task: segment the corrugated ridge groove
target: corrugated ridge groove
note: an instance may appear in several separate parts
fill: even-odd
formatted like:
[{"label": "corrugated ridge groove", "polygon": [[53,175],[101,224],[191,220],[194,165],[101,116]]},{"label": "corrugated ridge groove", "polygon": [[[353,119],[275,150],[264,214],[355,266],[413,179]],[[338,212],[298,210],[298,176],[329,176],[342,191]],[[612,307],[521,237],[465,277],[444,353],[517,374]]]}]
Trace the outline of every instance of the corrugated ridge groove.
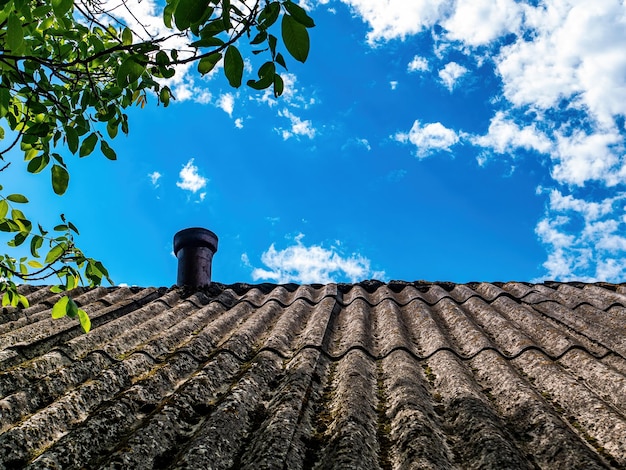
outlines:
[{"label": "corrugated ridge groove", "polygon": [[5,332],[12,331],[23,326],[36,322],[45,317],[44,315],[39,315],[39,313],[48,309],[54,303],[47,300],[52,297],[58,299],[61,295],[50,292],[49,287],[42,287],[30,293],[23,293],[28,299],[30,306],[27,308],[3,307],[0,316],[0,334],[4,334]]},{"label": "corrugated ridge groove", "polygon": [[[291,315],[283,315],[278,318],[278,324],[273,321],[268,322],[268,318],[259,318],[255,313],[255,318],[250,317],[237,327],[228,338],[222,341],[225,345],[240,345],[239,337],[244,337],[250,340],[245,343],[251,343],[255,336],[263,338],[260,332],[265,331],[265,336],[270,339],[283,336],[288,330],[293,330],[292,326],[297,326],[297,320],[294,324],[294,319],[290,319]],[[275,303],[267,303],[264,308],[259,309],[266,311],[269,316],[277,317],[272,312],[280,310]],[[248,353],[238,347],[234,347],[232,357],[237,359],[240,355],[245,357]],[[292,307],[301,313],[306,313],[307,308],[301,308],[307,304],[304,302],[296,302]],[[256,354],[253,359],[257,360],[260,355]],[[181,353],[183,351],[175,351],[173,354]],[[295,312],[287,310],[286,314]],[[238,304],[238,309],[241,310],[241,304]],[[260,317],[267,316],[261,313]],[[198,335],[203,334],[200,331]],[[246,359],[240,358],[239,358],[243,361]],[[256,313],[260,313],[257,309]],[[215,353],[212,357],[216,357]],[[292,338],[296,335],[291,335]]]},{"label": "corrugated ridge groove", "polygon": [[[155,457],[177,443],[175,437],[183,435],[192,420],[199,421],[197,413],[192,409],[172,406],[172,401],[183,395],[204,379],[228,381],[240,364],[222,355],[205,366],[211,370],[209,374],[187,355],[177,355],[166,363],[156,365],[146,362],[147,367],[134,381],[132,385],[112,400],[105,403],[80,426],[76,427],[54,447],[40,457],[45,462],[64,463],[67,467],[78,468],[87,465],[99,468],[107,462],[116,461],[121,454],[124,468],[137,468],[148,464]],[[136,357],[148,358],[144,355],[133,355],[124,361]],[[97,441],[93,442],[93,434],[98,436]],[[196,409],[204,411],[201,405]],[[184,387],[179,385],[184,380]],[[228,361],[233,367],[228,367]]]},{"label": "corrugated ridge groove", "polygon": [[95,349],[102,349],[107,351],[116,340],[130,330],[141,330],[145,323],[158,314],[169,308],[167,301],[163,301],[162,297],[179,297],[175,291],[158,291],[154,290],[142,297],[124,305],[120,310],[115,305],[103,309],[95,314],[91,324],[96,324],[88,335],[80,335],[71,339],[57,348],[62,349],[70,356],[76,359]]},{"label": "corrugated ridge groove", "polygon": [[441,352],[421,363],[426,379],[430,386],[431,394],[441,401],[437,412],[443,421],[443,430],[447,435],[447,443],[451,450],[455,464],[461,468],[502,468],[531,469],[535,466],[520,449],[513,444],[515,440],[507,428],[506,424],[494,409],[490,401],[474,378],[468,367],[454,355],[447,352]]},{"label": "corrugated ridge groove", "polygon": [[421,364],[404,351],[397,350],[379,362],[379,389],[382,385],[387,397],[386,416],[389,427],[389,434],[392,445],[389,454],[392,468],[408,468],[412,465],[433,469],[446,468],[454,468],[454,458],[444,429],[442,397],[434,388],[434,377],[427,363]]},{"label": "corrugated ridge groove", "polygon": [[[13,345],[18,344],[34,343],[39,339],[44,339],[51,334],[62,332],[65,326],[64,322],[54,321],[49,314],[45,310],[41,310],[27,318],[26,322],[18,320],[15,325],[11,324],[5,325],[5,328],[11,328],[0,336],[0,349],[4,349]],[[53,301],[49,306],[51,307],[58,299],[62,298],[62,294],[56,294],[52,297]]]},{"label": "corrugated ridge groove", "polygon": [[49,375],[44,379],[28,384],[14,391],[9,395],[0,400],[0,408],[2,412],[0,416],[0,434],[5,431],[14,424],[50,405],[67,393],[72,391],[77,386],[95,378],[103,369],[111,365],[111,361],[99,355],[93,355],[84,361],[71,362],[61,369]]},{"label": "corrugated ridge groove", "polygon": [[532,338],[535,344],[543,345],[544,348],[548,349],[547,344],[552,343],[549,349],[553,356],[557,350],[561,350],[566,346],[577,344],[582,346],[598,355],[604,353],[608,350],[597,343],[567,327],[563,329],[563,325],[542,314],[538,314],[532,307],[512,302],[508,299],[503,298],[495,300],[492,304],[500,313],[511,321],[522,331],[528,336]]},{"label": "corrugated ridge groove", "polygon": [[76,388],[63,395],[59,399],[30,416],[21,423],[0,435],[0,461],[9,462],[22,462],[23,466],[38,453],[54,444],[59,438],[85,419],[102,403],[111,399],[130,384],[140,366],[137,362],[146,361],[145,356],[137,355],[127,361],[114,364],[110,369],[106,369],[91,380],[83,383]]},{"label": "corrugated ridge groove", "polygon": [[[509,356],[526,347],[535,345],[535,342],[513,321],[501,312],[492,304],[488,304],[481,299],[472,299],[462,306],[466,314],[472,318],[474,323],[480,327],[481,329],[505,355]],[[462,331],[458,333],[462,336]]]},{"label": "corrugated ridge groove", "polygon": [[[342,360],[337,362],[328,408],[328,422],[324,438],[325,444],[320,453],[320,459],[314,467],[327,469],[342,468],[377,469],[379,452],[377,439],[376,388],[375,362],[357,350],[353,350]],[[359,439],[352,438],[359,435]]]},{"label": "corrugated ridge groove", "polygon": [[507,361],[491,352],[486,352],[467,364],[477,384],[481,387],[483,395],[487,397],[495,411],[501,417],[512,437],[512,441],[529,462],[540,468],[602,468],[600,459],[584,445],[581,445],[577,434],[572,432],[568,424],[551,403],[545,400],[540,391],[536,389],[533,379],[515,366],[514,361]]},{"label": "corrugated ridge groove", "polygon": [[[92,329],[89,335],[84,335],[83,331],[78,322],[72,319],[65,319],[55,320],[50,317],[47,321],[51,323],[56,322],[53,332],[47,336],[38,335],[40,338],[28,344],[17,344],[8,348],[17,352],[22,359],[29,360],[37,356],[41,356],[56,347],[63,349],[66,354],[75,359],[78,358],[67,350],[67,345],[82,338],[92,338],[98,335],[99,327],[111,321],[111,318],[118,318],[127,314],[131,314],[138,308],[159,296],[158,291],[152,291],[139,301],[135,301],[120,308],[110,307],[97,312],[88,312],[92,320]],[[14,360],[13,365],[18,362]]]},{"label": "corrugated ridge groove", "polygon": [[[106,458],[106,446],[118,442],[119,435],[126,436],[125,440],[132,439],[133,433],[146,429],[151,429],[150,420],[146,423],[142,423],[141,415],[146,413],[150,416],[158,417],[161,410],[172,410],[171,405],[167,404],[167,396],[174,400],[189,387],[193,387],[194,378],[197,374],[199,362],[190,354],[185,351],[175,351],[160,360],[144,371],[144,375],[135,378],[136,384],[117,399],[98,413],[120,421],[101,423],[95,415],[86,425],[87,429],[109,427],[116,430],[115,434],[108,433],[109,440],[104,439],[96,449],[91,450],[86,454],[99,458]],[[68,447],[73,447],[74,451],[71,457],[75,462],[80,461],[80,452],[84,450],[84,441],[78,439],[78,443],[70,445],[66,442],[58,448],[62,451]],[[214,304],[208,306],[199,313],[211,324],[218,322],[209,320],[215,317],[210,310],[220,304]],[[183,413],[184,417],[193,420],[198,418],[193,410],[186,409],[178,412],[177,416]],[[152,357],[146,352],[135,350],[124,361],[136,356]],[[224,363],[224,357],[212,354],[212,363]],[[221,324],[228,327],[229,321],[220,315]],[[177,429],[177,422],[170,421],[170,430]],[[73,435],[86,435],[79,428]],[[156,425],[156,433],[162,432],[161,426]],[[233,355],[226,363],[234,361]],[[124,415],[125,419],[119,420],[119,415]],[[52,459],[53,451],[46,457]],[[187,380],[193,374],[191,382]],[[232,321],[229,326],[235,327]],[[166,398],[165,404],[160,402]],[[210,327],[206,325],[203,329]]]},{"label": "corrugated ridge groove", "polygon": [[[599,326],[587,321],[585,317],[575,310],[566,309],[554,301],[530,305],[533,309],[558,323],[608,350],[626,359],[626,350],[621,350],[621,344],[611,340],[612,344],[608,345],[607,340],[616,336],[621,339],[625,331],[623,327],[615,329],[608,328],[603,325]],[[546,304],[550,304],[550,308],[546,308]],[[601,342],[598,338],[600,337],[604,338]]]},{"label": "corrugated ridge groove", "polygon": [[372,330],[372,319],[369,305],[364,301],[355,301],[340,310],[335,322],[332,340],[331,339],[329,354],[336,355],[338,351],[345,350],[353,346],[357,346],[365,350],[372,352],[373,345]]},{"label": "corrugated ridge groove", "polygon": [[579,436],[581,440],[588,444],[608,463],[618,467],[626,467],[626,419],[623,414],[610,403],[606,401],[569,370],[565,369],[558,361],[547,361],[540,355],[534,352],[518,357],[514,364],[530,377],[534,386],[546,398],[571,426]]}]

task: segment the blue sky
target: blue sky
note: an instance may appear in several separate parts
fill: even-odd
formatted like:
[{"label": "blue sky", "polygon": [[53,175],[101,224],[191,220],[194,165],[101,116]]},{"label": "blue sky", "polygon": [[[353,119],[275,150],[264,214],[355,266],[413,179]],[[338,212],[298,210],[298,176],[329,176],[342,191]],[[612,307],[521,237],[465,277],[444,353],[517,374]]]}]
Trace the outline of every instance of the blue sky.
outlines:
[{"label": "blue sky", "polygon": [[[190,69],[180,70],[172,85],[177,100],[165,110],[153,101],[130,112],[130,135],[112,141],[119,159],[112,163],[100,155],[68,159],[72,177],[67,195],[58,198],[48,187],[48,175],[28,175],[14,167],[7,190],[27,184],[31,216],[52,223],[61,211],[81,229],[79,244],[89,255],[102,260],[116,283],[164,286],[175,284],[176,261],[171,252],[174,232],[193,225],[209,228],[219,236],[219,250],[214,259],[213,279],[220,282],[349,282],[367,279],[471,281],[603,280],[623,283],[626,272],[626,130],[626,5],[618,0],[573,1],[453,0],[329,0],[301,2],[316,20],[309,59],[304,65],[289,60],[285,95],[277,100],[252,89],[231,89],[220,70],[203,79]],[[159,11],[149,0],[144,0],[133,11],[146,22]]]}]

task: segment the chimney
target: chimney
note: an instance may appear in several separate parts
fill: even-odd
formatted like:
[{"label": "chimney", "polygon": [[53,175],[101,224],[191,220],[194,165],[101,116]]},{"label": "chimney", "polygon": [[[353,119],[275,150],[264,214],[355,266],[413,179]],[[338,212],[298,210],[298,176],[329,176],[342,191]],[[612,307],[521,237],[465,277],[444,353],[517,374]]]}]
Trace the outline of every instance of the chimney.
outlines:
[{"label": "chimney", "polygon": [[178,260],[177,286],[200,287],[205,287],[211,285],[211,276],[212,260],[213,256],[217,250],[218,242],[218,238],[212,231],[202,228],[189,228],[180,231],[175,234],[173,242],[174,248],[174,253]]}]

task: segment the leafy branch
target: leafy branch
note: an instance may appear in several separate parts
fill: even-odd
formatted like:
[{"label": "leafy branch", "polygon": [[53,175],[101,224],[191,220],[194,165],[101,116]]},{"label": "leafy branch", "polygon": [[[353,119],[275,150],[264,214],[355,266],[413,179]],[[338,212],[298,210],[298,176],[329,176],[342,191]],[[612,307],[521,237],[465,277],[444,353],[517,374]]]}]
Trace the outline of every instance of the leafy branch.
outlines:
[{"label": "leafy branch", "polygon": [[[28,172],[38,174],[49,168],[51,186],[58,196],[66,193],[70,180],[69,168],[60,152],[65,149],[82,159],[97,150],[108,159],[116,161],[117,155],[110,143],[120,133],[129,134],[129,124],[126,109],[134,105],[144,106],[151,95],[158,104],[169,105],[174,96],[168,84],[183,64],[196,63],[198,73],[205,76],[221,63],[230,86],[237,88],[243,84],[245,65],[239,45],[246,37],[253,57],[265,56],[254,77],[245,82],[254,90],[272,89],[276,98],[284,92],[284,83],[279,71],[288,69],[281,47],[296,61],[306,62],[310,46],[308,30],[316,25],[304,9],[291,0],[248,0],[234,4],[229,0],[167,0],[161,15],[166,29],[160,37],[150,33],[149,25],[142,24],[124,1],[113,7],[100,0],[0,0],[0,142],[8,137],[9,142],[0,152],[0,159],[5,161],[0,173],[10,165],[18,144]],[[3,306],[28,307],[28,300],[18,292],[16,282],[33,282],[55,277],[60,281],[51,289],[56,292],[70,291],[79,285],[97,286],[110,278],[101,262],[85,256],[74,242],[78,229],[61,214],[61,222],[50,232],[30,221],[18,207],[29,202],[23,194],[3,195],[0,185],[0,230],[11,237],[7,243],[12,249],[29,243],[31,256],[17,258],[0,254],[0,291]],[[52,317],[78,317],[85,331],[89,331],[89,317],[65,295],[53,308]],[[140,27],[135,31],[121,20],[116,8],[125,8]],[[184,38],[187,44],[180,48],[177,39]],[[48,252],[39,255],[45,246]]]}]

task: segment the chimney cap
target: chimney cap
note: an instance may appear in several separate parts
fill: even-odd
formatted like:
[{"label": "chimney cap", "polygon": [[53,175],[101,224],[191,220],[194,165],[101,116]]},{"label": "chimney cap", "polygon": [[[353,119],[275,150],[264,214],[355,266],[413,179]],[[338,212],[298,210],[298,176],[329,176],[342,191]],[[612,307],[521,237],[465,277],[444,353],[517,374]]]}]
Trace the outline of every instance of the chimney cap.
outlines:
[{"label": "chimney cap", "polygon": [[173,242],[174,253],[176,257],[180,249],[191,247],[208,247],[213,253],[217,252],[218,238],[215,233],[207,229],[199,227],[194,227],[192,228],[188,228],[180,231],[175,234]]}]

